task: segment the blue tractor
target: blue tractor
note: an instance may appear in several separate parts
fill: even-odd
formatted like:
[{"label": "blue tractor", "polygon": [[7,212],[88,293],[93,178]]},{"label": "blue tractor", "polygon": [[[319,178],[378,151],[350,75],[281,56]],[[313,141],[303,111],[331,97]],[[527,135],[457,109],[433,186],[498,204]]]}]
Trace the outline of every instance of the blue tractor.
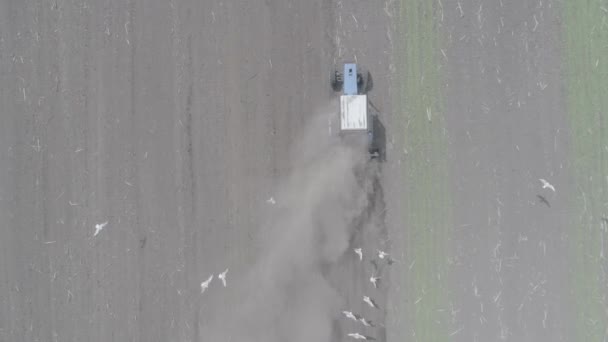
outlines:
[{"label": "blue tractor", "polygon": [[344,63],[343,68],[332,70],[330,80],[332,87],[334,91],[341,91],[342,89],[344,95],[357,95],[366,94],[371,88],[371,77],[370,73],[362,68],[358,68],[356,63]]}]

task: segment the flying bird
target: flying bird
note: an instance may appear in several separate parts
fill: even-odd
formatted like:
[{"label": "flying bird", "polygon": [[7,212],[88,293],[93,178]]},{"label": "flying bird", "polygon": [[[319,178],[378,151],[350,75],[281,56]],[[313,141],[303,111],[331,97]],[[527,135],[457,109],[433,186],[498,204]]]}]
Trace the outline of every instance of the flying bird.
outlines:
[{"label": "flying bird", "polygon": [[362,248],[355,248],[354,251],[359,257],[360,261],[361,261],[363,256],[362,253]]},{"label": "flying bird", "polygon": [[272,197],[270,197],[266,202],[273,205],[277,203],[276,202],[274,198]]},{"label": "flying bird", "polygon": [[100,223],[95,225],[95,231],[93,236],[97,236],[100,232],[108,223],[108,221],[104,221],[106,222]]},{"label": "flying bird", "polygon": [[226,287],[226,276],[228,272],[229,269],[227,268],[226,270],[218,275],[218,277],[222,282],[224,287]]},{"label": "flying bird", "polygon": [[365,326],[368,327],[372,327],[374,326],[371,322],[366,320],[366,319],[362,317],[358,320]]},{"label": "flying bird", "polygon": [[372,301],[370,297],[366,296],[363,296],[363,301],[369,305],[369,306],[373,308],[377,308],[377,307],[373,301]]},{"label": "flying bird", "polygon": [[555,192],[555,187],[547,181],[544,179],[540,179],[538,180],[542,183],[542,187],[543,189],[548,188],[554,192]]},{"label": "flying bird", "polygon": [[377,288],[377,281],[381,278],[373,276],[371,277],[370,278],[370,282],[373,284],[374,288]]},{"label": "flying bird", "polygon": [[346,317],[355,321],[357,321],[357,318],[356,317],[352,312],[348,311],[342,311],[342,312]]},{"label": "flying bird", "polygon": [[209,286],[210,282],[213,280],[214,276],[212,273],[207,280],[201,283],[201,294],[205,292]]},{"label": "flying bird", "polygon": [[378,251],[378,256],[380,259],[384,259],[384,258],[389,256],[389,254],[383,251],[379,250]]},{"label": "flying bird", "polygon": [[355,339],[362,340],[367,340],[367,337],[364,336],[358,333],[349,333],[348,336]]}]

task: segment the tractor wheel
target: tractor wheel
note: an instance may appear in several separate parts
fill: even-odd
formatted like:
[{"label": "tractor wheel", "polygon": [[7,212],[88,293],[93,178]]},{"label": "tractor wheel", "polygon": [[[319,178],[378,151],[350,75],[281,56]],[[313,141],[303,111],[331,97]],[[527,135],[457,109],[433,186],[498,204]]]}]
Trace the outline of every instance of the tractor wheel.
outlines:
[{"label": "tractor wheel", "polygon": [[340,91],[342,87],[343,82],[342,75],[337,69],[332,69],[330,76],[330,82],[333,90],[336,91]]},{"label": "tractor wheel", "polygon": [[373,79],[370,72],[368,71],[366,71],[366,81],[365,88],[364,88],[366,93],[372,90],[373,86]]},{"label": "tractor wheel", "polygon": [[360,68],[358,73],[357,74],[357,83],[358,89],[360,94],[364,94],[371,90],[371,74],[366,70],[362,68]]}]

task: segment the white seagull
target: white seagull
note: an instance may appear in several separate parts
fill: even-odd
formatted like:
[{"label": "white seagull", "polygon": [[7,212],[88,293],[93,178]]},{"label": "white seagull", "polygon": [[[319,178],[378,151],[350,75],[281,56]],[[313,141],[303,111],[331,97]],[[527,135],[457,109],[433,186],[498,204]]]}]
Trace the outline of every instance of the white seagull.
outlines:
[{"label": "white seagull", "polygon": [[371,277],[370,278],[370,282],[373,284],[374,288],[377,288],[377,281],[381,278],[373,276]]},{"label": "white seagull", "polygon": [[371,322],[366,320],[366,319],[362,317],[358,320],[364,325],[368,327],[372,327],[372,326]]},{"label": "white seagull", "polygon": [[360,261],[361,261],[363,256],[362,253],[362,248],[355,248],[354,251],[359,257]]},{"label": "white seagull", "polygon": [[274,198],[272,197],[270,197],[266,202],[273,205],[277,203],[276,202]]},{"label": "white seagull", "polygon": [[357,318],[356,317],[352,312],[348,311],[342,311],[342,312],[346,317],[355,321],[357,321]]},{"label": "white seagull", "polygon": [[210,283],[213,279],[214,275],[212,273],[207,280],[201,283],[201,294],[205,292],[209,286]]},{"label": "white seagull", "polygon": [[554,192],[555,192],[555,187],[547,181],[544,179],[540,179],[538,180],[542,183],[542,187],[543,189],[548,188]]},{"label": "white seagull", "polygon": [[226,276],[228,272],[229,269],[227,268],[226,270],[218,275],[218,277],[222,282],[224,287],[226,287]]},{"label": "white seagull", "polygon": [[373,308],[377,308],[375,304],[373,302],[370,297],[367,296],[363,296],[363,301],[369,305],[369,306]]},{"label": "white seagull", "polygon": [[389,256],[389,254],[383,251],[379,250],[378,251],[378,256],[380,259],[384,259],[385,257]]},{"label": "white seagull", "polygon": [[95,225],[95,231],[93,236],[97,236],[100,232],[108,223],[108,221],[104,221],[106,222],[100,223]]},{"label": "white seagull", "polygon": [[367,337],[364,336],[358,333],[349,333],[348,336],[355,339],[367,340]]}]

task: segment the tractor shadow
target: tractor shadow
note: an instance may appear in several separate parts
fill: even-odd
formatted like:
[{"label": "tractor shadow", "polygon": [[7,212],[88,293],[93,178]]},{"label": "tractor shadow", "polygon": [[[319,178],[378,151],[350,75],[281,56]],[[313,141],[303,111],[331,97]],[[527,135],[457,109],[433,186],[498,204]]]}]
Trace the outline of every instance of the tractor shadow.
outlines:
[{"label": "tractor shadow", "polygon": [[384,162],[386,161],[386,130],[383,124],[380,119],[380,112],[371,101],[368,100],[370,113],[371,114],[373,130],[374,134],[373,136],[372,145],[374,150],[378,151],[378,157],[379,161]]}]

